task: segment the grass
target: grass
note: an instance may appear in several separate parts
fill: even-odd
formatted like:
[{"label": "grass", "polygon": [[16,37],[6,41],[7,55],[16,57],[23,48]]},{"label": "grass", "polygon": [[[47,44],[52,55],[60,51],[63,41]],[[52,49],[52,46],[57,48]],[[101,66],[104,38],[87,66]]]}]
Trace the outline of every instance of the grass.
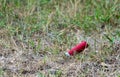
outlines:
[{"label": "grass", "polygon": [[[47,58],[45,57],[50,55],[53,57],[51,61],[52,62],[58,59],[57,56],[59,56],[64,53],[67,49],[69,49],[73,46],[79,42],[83,40],[87,40],[90,45],[90,46],[87,53],[87,51],[82,53],[75,56],[73,61],[79,61],[83,63],[87,61],[102,62],[104,62],[107,57],[110,57],[113,51],[113,47],[115,40],[119,40],[120,36],[120,1],[118,0],[68,0],[70,1],[62,0],[0,0],[0,43],[1,49],[15,50],[16,52],[22,51],[22,53],[26,53],[27,54],[32,53],[36,55],[37,56],[41,54],[45,55],[43,61],[46,65],[46,63],[50,62],[46,60],[51,58]],[[59,77],[62,76],[63,71],[66,71],[66,69],[62,71],[58,71],[55,77]],[[38,72],[38,77],[44,76],[44,70],[42,74]],[[85,77],[87,73],[82,73],[81,76]],[[102,72],[100,70],[101,74],[97,76],[102,76]],[[90,72],[88,68],[88,73]],[[65,68],[68,66],[64,66]],[[118,73],[114,74],[117,75]],[[4,72],[3,70],[2,73]]]}]

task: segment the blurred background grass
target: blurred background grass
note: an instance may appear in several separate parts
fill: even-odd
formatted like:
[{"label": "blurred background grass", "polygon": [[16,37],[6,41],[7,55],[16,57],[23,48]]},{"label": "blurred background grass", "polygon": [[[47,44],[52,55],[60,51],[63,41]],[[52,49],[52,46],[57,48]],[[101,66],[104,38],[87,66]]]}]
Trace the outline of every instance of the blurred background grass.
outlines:
[{"label": "blurred background grass", "polygon": [[0,20],[1,18],[0,24],[0,28],[5,28],[10,30],[14,34],[24,34],[26,35],[31,34],[38,31],[42,31],[44,32],[51,31],[51,28],[58,29],[62,28],[62,29],[67,27],[70,26],[78,26],[79,28],[84,30],[89,33],[90,31],[97,30],[103,25],[104,25],[111,28],[111,29],[118,26],[120,19],[120,1],[118,0],[83,0],[68,0],[70,1],[62,0],[58,0],[60,1],[54,0],[14,0],[1,0],[0,3]]}]

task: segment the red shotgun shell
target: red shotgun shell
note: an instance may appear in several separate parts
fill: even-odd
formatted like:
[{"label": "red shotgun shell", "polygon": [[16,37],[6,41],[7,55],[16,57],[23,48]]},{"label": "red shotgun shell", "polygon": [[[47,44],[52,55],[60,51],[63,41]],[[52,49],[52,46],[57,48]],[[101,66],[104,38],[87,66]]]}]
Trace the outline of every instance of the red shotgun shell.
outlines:
[{"label": "red shotgun shell", "polygon": [[70,56],[76,54],[74,53],[79,53],[83,51],[84,49],[88,47],[88,45],[86,41],[82,41],[82,42],[73,47],[72,49],[65,53],[66,56]]}]

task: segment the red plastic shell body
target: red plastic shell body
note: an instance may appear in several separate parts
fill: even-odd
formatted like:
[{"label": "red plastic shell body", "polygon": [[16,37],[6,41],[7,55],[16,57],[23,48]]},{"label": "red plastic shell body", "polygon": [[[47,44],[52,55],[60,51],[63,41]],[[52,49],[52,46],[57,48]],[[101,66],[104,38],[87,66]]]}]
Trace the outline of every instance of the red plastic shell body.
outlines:
[{"label": "red plastic shell body", "polygon": [[88,45],[86,41],[82,41],[82,42],[73,47],[72,49],[68,51],[69,55],[74,55],[75,53],[79,53],[83,51],[84,49],[88,47]]}]

